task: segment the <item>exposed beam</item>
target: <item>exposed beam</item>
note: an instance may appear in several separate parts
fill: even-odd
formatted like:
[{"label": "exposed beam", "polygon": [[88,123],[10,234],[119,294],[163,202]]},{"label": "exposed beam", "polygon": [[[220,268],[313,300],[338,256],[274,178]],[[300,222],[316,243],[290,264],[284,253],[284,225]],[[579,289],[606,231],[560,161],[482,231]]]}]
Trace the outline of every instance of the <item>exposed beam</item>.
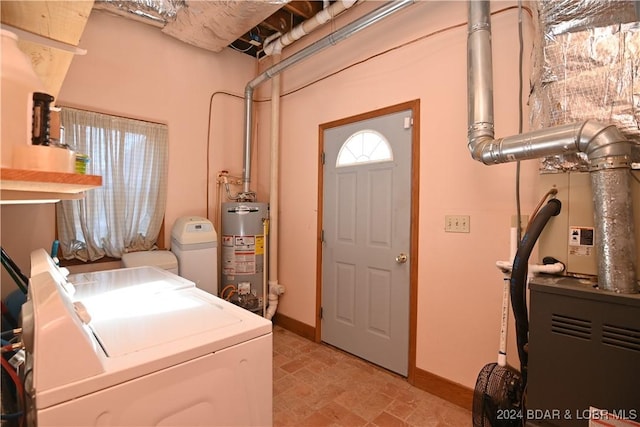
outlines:
[{"label": "exposed beam", "polygon": [[323,6],[323,2],[319,1],[297,1],[292,1],[284,5],[284,9],[292,13],[300,16],[304,18],[304,19],[308,19],[312,17],[321,10]]},{"label": "exposed beam", "polygon": [[288,32],[292,29],[293,21],[293,16],[288,12],[286,10],[280,9],[265,19],[259,24],[273,31],[278,31],[284,34]]}]

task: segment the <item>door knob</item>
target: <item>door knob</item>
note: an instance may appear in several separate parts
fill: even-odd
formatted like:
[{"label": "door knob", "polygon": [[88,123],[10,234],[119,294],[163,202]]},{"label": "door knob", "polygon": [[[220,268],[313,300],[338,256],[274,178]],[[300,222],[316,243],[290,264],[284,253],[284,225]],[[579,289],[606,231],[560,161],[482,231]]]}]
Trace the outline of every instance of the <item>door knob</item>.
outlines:
[{"label": "door knob", "polygon": [[406,263],[406,262],[408,258],[406,254],[402,253],[400,253],[395,259],[397,263],[401,264],[402,263]]}]

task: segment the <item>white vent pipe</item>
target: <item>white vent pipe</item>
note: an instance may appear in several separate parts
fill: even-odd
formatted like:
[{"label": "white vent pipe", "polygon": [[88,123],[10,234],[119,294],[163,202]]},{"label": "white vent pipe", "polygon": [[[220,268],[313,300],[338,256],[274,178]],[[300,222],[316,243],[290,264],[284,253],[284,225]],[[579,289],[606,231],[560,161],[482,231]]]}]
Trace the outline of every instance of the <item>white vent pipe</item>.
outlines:
[{"label": "white vent pipe", "polygon": [[339,0],[328,6],[327,6],[311,18],[303,22],[295,27],[290,31],[272,42],[267,43],[266,40],[263,49],[266,56],[272,55],[275,52],[281,52],[282,49],[321,26],[333,19],[341,13],[353,6],[357,0]]},{"label": "white vent pipe", "polygon": [[470,0],[468,4],[469,19],[467,48],[468,62],[468,146],[473,158],[488,165],[543,157],[551,155],[581,152],[586,154],[590,163],[590,171],[594,201],[594,210],[599,258],[598,281],[601,289],[623,293],[638,293],[638,287],[635,271],[636,245],[634,238],[633,210],[631,202],[630,161],[632,144],[624,136],[617,127],[592,121],[563,125],[494,140],[492,57],[489,1]]},{"label": "white vent pipe", "polygon": [[[269,224],[270,228],[269,235],[269,247],[271,248],[269,259],[269,278],[268,307],[265,313],[265,318],[272,319],[275,314],[279,300],[279,296],[284,292],[284,287],[278,283],[278,264],[279,244],[278,240],[279,232],[279,150],[280,128],[280,102],[281,82],[280,73],[273,77],[271,84],[271,118],[270,141],[270,194],[269,209],[270,215]],[[275,63],[280,62],[280,53],[279,50],[272,56]]]}]

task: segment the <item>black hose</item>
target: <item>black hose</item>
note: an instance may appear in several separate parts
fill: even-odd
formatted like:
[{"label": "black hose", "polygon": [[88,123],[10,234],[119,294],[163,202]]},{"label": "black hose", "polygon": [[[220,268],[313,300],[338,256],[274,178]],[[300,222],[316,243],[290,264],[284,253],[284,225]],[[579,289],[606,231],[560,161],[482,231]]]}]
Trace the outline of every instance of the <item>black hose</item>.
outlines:
[{"label": "black hose", "polygon": [[28,294],[27,288],[29,279],[23,274],[19,268],[2,247],[0,247],[0,254],[2,266],[6,269],[9,274],[16,284],[26,296],[27,292]]},{"label": "black hose", "polygon": [[561,210],[561,202],[556,199],[551,199],[535,216],[532,220],[522,240],[519,245],[514,259],[510,283],[510,288],[511,302],[515,320],[517,347],[521,368],[522,383],[524,388],[526,384],[527,376],[528,354],[526,350],[529,328],[526,295],[526,280],[528,269],[528,261],[531,253],[540,235],[550,218],[559,214]]}]

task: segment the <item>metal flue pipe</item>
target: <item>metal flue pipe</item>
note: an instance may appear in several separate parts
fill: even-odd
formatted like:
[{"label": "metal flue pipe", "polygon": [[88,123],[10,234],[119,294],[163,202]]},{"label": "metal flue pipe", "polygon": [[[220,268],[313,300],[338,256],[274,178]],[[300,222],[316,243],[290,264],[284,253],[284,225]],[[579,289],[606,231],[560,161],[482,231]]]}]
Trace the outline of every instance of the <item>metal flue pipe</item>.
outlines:
[{"label": "metal flue pipe", "polygon": [[597,248],[599,255],[598,282],[601,289],[623,293],[638,293],[638,289],[635,268],[637,250],[634,238],[634,228],[629,171],[632,145],[616,126],[589,120],[581,123],[568,124],[498,139],[494,138],[491,34],[489,1],[470,0],[468,4],[469,15],[467,48],[468,64],[468,147],[473,158],[488,165],[538,158],[552,155],[582,152],[586,154],[589,161],[592,188],[594,199],[594,218],[597,236]]},{"label": "metal flue pipe", "polygon": [[248,198],[252,198],[253,194],[250,190],[251,150],[251,146],[253,123],[253,97],[254,89],[262,83],[270,79],[277,74],[305,59],[330,46],[334,45],[356,33],[399,11],[412,4],[416,0],[398,0],[389,2],[338,30],[319,40],[269,68],[248,83],[245,88],[244,108],[245,112],[244,137],[243,192]]}]

